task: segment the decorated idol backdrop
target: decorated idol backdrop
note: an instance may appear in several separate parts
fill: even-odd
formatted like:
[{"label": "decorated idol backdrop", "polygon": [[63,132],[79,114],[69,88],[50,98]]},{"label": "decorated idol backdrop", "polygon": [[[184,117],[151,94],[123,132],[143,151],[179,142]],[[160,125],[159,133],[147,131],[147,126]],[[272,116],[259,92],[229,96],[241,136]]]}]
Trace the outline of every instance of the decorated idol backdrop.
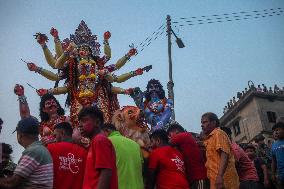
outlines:
[{"label": "decorated idol backdrop", "polygon": [[[91,106],[96,106],[103,112],[105,121],[110,123],[115,111],[119,109],[119,103],[117,98],[117,94],[122,94],[129,95],[133,93],[133,88],[136,87],[129,84],[129,88],[125,89],[113,85],[124,82],[133,77],[143,74],[144,71],[148,72],[152,67],[151,65],[118,75],[115,72],[125,65],[132,55],[133,57],[137,52],[133,45],[128,52],[113,64],[110,63],[112,54],[109,42],[112,34],[108,31],[103,34],[103,54],[100,49],[101,45],[98,41],[98,37],[92,33],[85,22],[82,20],[74,34],[71,34],[70,37],[61,41],[59,37],[59,33],[55,28],[51,28],[50,33],[54,40],[55,50],[56,54],[53,55],[47,46],[48,38],[46,34],[38,33],[35,34],[35,38],[42,48],[44,56],[48,65],[52,68],[59,70],[56,72],[44,69],[31,62],[25,61],[29,70],[39,74],[49,80],[55,81],[55,85],[54,88],[47,89],[43,85],[42,88],[36,90],[39,96],[43,96],[47,94],[53,95],[68,94],[66,100],[66,106],[70,108],[70,119],[74,126],[78,126],[78,121],[77,116],[82,107]],[[59,83],[60,79],[64,81],[60,87]]]}]

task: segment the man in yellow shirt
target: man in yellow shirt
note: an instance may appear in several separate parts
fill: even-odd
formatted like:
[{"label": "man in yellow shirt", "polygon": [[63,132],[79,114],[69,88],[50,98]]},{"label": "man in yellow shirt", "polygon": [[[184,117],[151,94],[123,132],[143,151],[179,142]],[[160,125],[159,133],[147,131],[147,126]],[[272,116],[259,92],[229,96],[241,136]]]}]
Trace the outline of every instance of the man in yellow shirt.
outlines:
[{"label": "man in yellow shirt", "polygon": [[210,189],[239,189],[239,180],[237,172],[235,166],[235,162],[232,150],[230,141],[226,133],[219,128],[219,120],[216,114],[212,113],[213,112],[209,112],[202,115],[201,120],[201,125],[203,132],[206,136],[204,140],[204,144],[206,149],[206,158],[207,160],[205,165],[207,169],[207,175],[210,181]]}]

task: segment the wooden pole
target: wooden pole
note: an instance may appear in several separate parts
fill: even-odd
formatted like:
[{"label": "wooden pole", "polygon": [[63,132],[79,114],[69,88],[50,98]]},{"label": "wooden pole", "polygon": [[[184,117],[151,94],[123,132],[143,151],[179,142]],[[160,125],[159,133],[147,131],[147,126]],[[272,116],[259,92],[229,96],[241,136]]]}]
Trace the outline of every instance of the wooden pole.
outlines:
[{"label": "wooden pole", "polygon": [[167,15],[167,28],[168,44],[168,50],[169,66],[169,81],[167,85],[168,91],[168,98],[171,98],[173,102],[173,108],[172,117],[170,117],[174,120],[175,120],[174,103],[174,92],[173,90],[174,84],[172,76],[172,65],[171,48],[171,35],[172,31],[171,26],[171,20],[170,15]]}]

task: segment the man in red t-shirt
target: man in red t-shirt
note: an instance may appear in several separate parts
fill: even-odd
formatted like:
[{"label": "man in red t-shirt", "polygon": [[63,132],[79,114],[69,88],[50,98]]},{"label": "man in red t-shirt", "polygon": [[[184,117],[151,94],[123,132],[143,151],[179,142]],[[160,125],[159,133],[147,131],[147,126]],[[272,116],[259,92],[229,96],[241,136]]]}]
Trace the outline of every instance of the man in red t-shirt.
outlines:
[{"label": "man in red t-shirt", "polygon": [[53,189],[81,189],[82,187],[84,176],[87,152],[84,148],[72,142],[72,129],[71,125],[67,122],[62,122],[55,126],[54,134],[56,139],[56,143],[50,143],[47,147],[53,159],[54,179]]},{"label": "man in red t-shirt", "polygon": [[110,140],[102,133],[101,128],[104,121],[102,112],[98,108],[94,107],[84,107],[80,112],[78,116],[79,122],[80,122],[79,127],[84,137],[90,137],[91,141],[87,157],[86,168],[85,172],[83,185],[82,189],[118,189],[118,182],[116,164],[116,160],[115,151],[113,146]]},{"label": "man in red t-shirt", "polygon": [[170,143],[174,146],[178,147],[185,161],[185,164],[187,179],[191,189],[209,189],[209,181],[207,178],[207,173],[204,160],[200,149],[197,143],[193,137],[189,132],[186,132],[182,126],[178,124],[171,124],[167,131],[170,139]]},{"label": "man in red t-shirt", "polygon": [[152,133],[150,137],[151,139],[151,143],[153,151],[151,153],[149,157],[148,173],[146,189],[154,189],[156,185],[156,189],[189,189],[185,174],[185,170],[184,163],[181,153],[176,149],[172,147],[168,144],[168,137],[166,131],[162,130],[157,130]]}]

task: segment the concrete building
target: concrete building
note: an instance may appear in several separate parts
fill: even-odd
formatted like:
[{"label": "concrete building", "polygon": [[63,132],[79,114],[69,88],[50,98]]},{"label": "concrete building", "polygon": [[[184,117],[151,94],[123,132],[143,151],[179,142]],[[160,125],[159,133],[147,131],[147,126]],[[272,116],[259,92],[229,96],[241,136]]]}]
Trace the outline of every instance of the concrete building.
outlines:
[{"label": "concrete building", "polygon": [[255,137],[261,133],[265,138],[267,144],[268,140],[273,140],[272,135],[272,127],[276,122],[277,119],[284,116],[284,90],[274,91],[270,90],[270,91],[258,89],[253,87],[251,87],[247,92],[239,93],[239,98],[237,102],[234,98],[235,103],[228,103],[229,109],[226,105],[224,115],[220,119],[220,125],[231,128],[233,140],[239,143],[245,143],[254,141]]}]

